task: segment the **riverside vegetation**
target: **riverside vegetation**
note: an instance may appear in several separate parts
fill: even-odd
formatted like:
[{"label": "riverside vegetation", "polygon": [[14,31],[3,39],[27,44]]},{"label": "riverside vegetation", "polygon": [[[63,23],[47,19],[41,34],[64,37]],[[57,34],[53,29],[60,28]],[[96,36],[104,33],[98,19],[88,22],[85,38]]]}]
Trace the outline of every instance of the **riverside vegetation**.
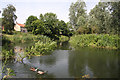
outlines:
[{"label": "riverside vegetation", "polygon": [[71,37],[69,43],[70,41],[70,44],[74,47],[80,47],[78,46],[83,47],[88,47],[89,46],[98,48],[102,48],[115,49],[120,49],[120,44],[119,46],[120,41],[120,37],[117,35],[102,34],[85,34],[81,35],[75,35]]},{"label": "riverside vegetation", "polygon": [[[4,45],[8,44],[9,43],[19,43],[17,42],[23,43],[31,41],[35,43],[34,45],[26,48],[26,53],[25,51],[27,57],[28,54],[29,56],[32,55],[39,55],[43,54],[41,55],[45,54],[49,53],[49,52],[54,50],[57,46],[57,42],[56,42],[52,40],[48,37],[41,35],[35,35],[27,33],[17,33],[19,34],[9,35],[3,34],[2,38],[3,44]],[[2,56],[3,58],[2,59],[8,58],[6,59],[13,57],[14,56],[13,51],[14,50],[8,50],[3,48],[2,53],[3,55]]]}]

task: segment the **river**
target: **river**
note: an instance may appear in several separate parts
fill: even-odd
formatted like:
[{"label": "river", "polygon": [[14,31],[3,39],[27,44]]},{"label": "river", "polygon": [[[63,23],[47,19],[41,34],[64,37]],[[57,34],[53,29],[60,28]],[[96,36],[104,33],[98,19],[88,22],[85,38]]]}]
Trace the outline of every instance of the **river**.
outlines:
[{"label": "river", "polygon": [[[82,78],[83,75],[89,75],[90,78],[119,78],[120,73],[119,72],[120,69],[119,64],[119,60],[120,56],[118,52],[119,51],[113,50],[101,49],[93,48],[85,47],[87,48],[82,48],[80,47],[75,49],[71,48],[69,43],[67,42],[63,42],[65,43],[60,44],[56,50],[49,55],[39,56],[32,56],[30,59],[27,57],[23,59],[23,63],[21,62],[16,62],[16,60],[12,59],[11,59],[8,61],[6,66],[12,69],[16,75],[17,76],[13,76],[13,78]],[[32,67],[36,67],[42,70],[48,71],[47,74],[42,75],[35,73],[37,72],[30,71],[31,66]],[[12,47],[10,48],[17,49],[16,51],[20,49],[22,49],[21,54],[25,52],[24,51],[25,45],[23,44],[17,44],[19,45],[15,45]],[[15,51],[15,56],[18,56],[16,52]],[[2,74],[5,75],[5,73]]]}]

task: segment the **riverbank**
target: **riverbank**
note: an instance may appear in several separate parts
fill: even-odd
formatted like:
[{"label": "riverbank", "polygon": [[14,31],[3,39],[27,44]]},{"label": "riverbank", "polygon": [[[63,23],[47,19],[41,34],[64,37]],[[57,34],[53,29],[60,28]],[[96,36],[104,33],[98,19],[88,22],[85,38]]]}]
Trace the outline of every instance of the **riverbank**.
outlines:
[{"label": "riverbank", "polygon": [[120,37],[117,35],[102,34],[84,34],[82,35],[75,35],[71,37],[69,43],[70,41],[71,46],[75,48],[76,47],[80,47],[78,46],[83,47],[90,47],[88,46],[93,47],[99,48],[114,49],[119,49],[120,47],[119,43],[120,39]]},{"label": "riverbank", "polygon": [[21,33],[17,32],[19,33],[12,34],[14,35],[2,34],[2,43],[3,41],[2,47],[3,45],[2,54],[3,54],[2,56],[3,58],[1,59],[6,59],[7,57],[7,59],[14,56],[14,50],[10,50],[5,47],[12,45],[11,44],[11,43],[13,44],[22,43],[20,44],[29,43],[35,43],[33,44],[32,45],[25,48],[25,52],[26,56],[30,56],[35,55],[35,56],[48,54],[49,53],[54,50],[57,45],[57,42],[52,40],[48,37],[43,35],[35,35],[28,33]]},{"label": "riverbank", "polygon": [[2,34],[2,42],[7,42],[8,41],[14,43],[24,43],[29,41],[33,41],[44,40],[44,36],[42,35],[35,35],[28,33],[21,33],[17,32],[19,33],[12,34],[14,35]]}]

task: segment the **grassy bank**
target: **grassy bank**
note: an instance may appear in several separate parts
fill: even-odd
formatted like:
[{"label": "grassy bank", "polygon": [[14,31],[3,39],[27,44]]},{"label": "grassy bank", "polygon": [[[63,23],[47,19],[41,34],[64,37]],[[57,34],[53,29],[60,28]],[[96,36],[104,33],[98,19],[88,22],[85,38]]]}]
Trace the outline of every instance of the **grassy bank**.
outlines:
[{"label": "grassy bank", "polygon": [[45,36],[41,35],[35,35],[27,33],[18,33],[11,35],[5,34],[4,33],[2,38],[4,39],[2,39],[4,43],[4,41],[9,41],[13,43],[16,43],[14,42],[19,43],[17,42],[22,43],[30,41],[37,41]]},{"label": "grassy bank", "polygon": [[[35,35],[28,33],[16,33],[12,35],[4,34],[3,34],[2,38],[3,46],[8,45],[10,43],[15,43],[13,44],[19,43],[23,43],[23,44],[27,42],[29,43],[33,42],[31,43],[36,43],[34,45],[30,46],[29,45],[26,49],[26,53],[25,51],[26,55],[26,56],[37,55],[42,55],[47,54],[54,50],[57,45],[57,43],[56,42],[52,40],[48,37],[41,35]],[[4,54],[3,57],[6,58],[6,57],[9,58],[15,56],[11,53],[13,52],[6,49],[3,49],[2,53]]]},{"label": "grassy bank", "polygon": [[120,42],[120,37],[117,36],[119,35],[115,35],[103,34],[84,34],[82,35],[75,35],[71,37],[69,43],[70,41],[71,46],[76,47],[80,47],[78,46],[84,47],[88,47],[88,46],[100,48],[116,49],[119,49],[120,47],[119,42],[120,44],[119,40]]}]

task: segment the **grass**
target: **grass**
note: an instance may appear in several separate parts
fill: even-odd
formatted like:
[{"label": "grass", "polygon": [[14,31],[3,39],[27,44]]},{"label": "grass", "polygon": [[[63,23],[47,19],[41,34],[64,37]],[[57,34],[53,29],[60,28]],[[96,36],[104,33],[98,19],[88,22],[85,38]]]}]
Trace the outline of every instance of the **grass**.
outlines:
[{"label": "grass", "polygon": [[120,47],[119,45],[120,37],[117,36],[119,35],[115,35],[103,34],[85,34],[81,35],[75,35],[71,37],[69,43],[70,41],[70,44],[74,47],[80,47],[78,46],[84,47],[88,47],[88,46],[100,48],[116,49],[119,49]]},{"label": "grass", "polygon": [[31,34],[23,33],[20,33],[12,35],[4,34],[2,35],[8,40],[14,43],[17,42],[21,42],[22,43],[26,42],[30,40],[34,40],[35,39],[35,35]]},{"label": "grass", "polygon": [[4,42],[8,41],[14,43],[22,43],[34,41],[40,41],[38,40],[42,41],[41,40],[43,41],[44,40],[45,42],[46,36],[40,35],[35,35],[28,33],[16,33],[13,35],[3,34],[3,38],[2,41]]}]

